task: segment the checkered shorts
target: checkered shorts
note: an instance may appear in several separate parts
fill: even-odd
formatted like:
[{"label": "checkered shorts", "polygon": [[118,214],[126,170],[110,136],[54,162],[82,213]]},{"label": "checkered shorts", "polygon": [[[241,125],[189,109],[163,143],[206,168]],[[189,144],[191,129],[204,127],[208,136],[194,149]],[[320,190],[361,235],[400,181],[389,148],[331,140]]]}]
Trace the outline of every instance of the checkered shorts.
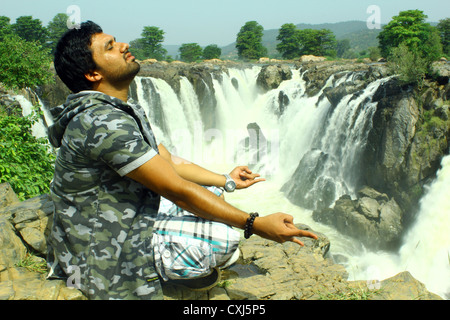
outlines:
[{"label": "checkered shorts", "polygon": [[[165,198],[161,198],[160,209],[154,227],[152,242],[156,268],[161,277],[166,281],[170,279],[185,279],[194,278],[209,274],[212,268],[219,266],[226,262],[238,248],[240,237],[240,232],[225,224],[204,219],[178,207],[173,203]],[[223,191],[215,187],[206,187],[220,197]]]}]

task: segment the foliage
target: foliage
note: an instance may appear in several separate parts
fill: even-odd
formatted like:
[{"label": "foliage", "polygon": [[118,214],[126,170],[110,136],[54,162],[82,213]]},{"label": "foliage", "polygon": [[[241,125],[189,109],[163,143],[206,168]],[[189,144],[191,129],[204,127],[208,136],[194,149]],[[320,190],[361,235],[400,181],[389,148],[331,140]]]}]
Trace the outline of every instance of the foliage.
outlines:
[{"label": "foliage", "polygon": [[371,61],[376,61],[381,58],[381,52],[379,48],[377,47],[369,47],[368,49],[369,53],[369,57]]},{"label": "foliage", "polygon": [[144,47],[144,43],[142,38],[140,38],[130,41],[129,46],[130,44],[130,50],[135,57],[139,60],[143,60],[148,59],[150,58],[145,54]]},{"label": "foliage", "polygon": [[[333,32],[327,29],[322,29],[318,30],[314,29],[305,29],[299,30],[292,24],[284,24],[279,31],[279,34],[277,38],[280,42],[277,46],[277,50],[282,54],[283,58],[291,59],[303,55],[330,56],[335,57],[336,55],[337,42]],[[350,45],[346,42],[342,44]]]},{"label": "foliage", "polygon": [[32,16],[22,16],[17,18],[15,23],[11,27],[14,33],[23,39],[29,41],[36,41],[41,45],[45,44],[48,36],[48,32],[46,28],[42,24],[42,22],[38,19],[33,19]]},{"label": "foliage", "polygon": [[302,55],[332,56],[336,56],[336,40],[333,32],[328,29],[315,30],[313,29],[305,29],[303,30],[299,30],[299,39],[302,47],[301,52]]},{"label": "foliage", "polygon": [[351,49],[350,40],[348,39],[337,40],[336,51],[337,58],[338,57],[343,58],[346,53],[347,52]]},{"label": "foliage", "polygon": [[43,274],[47,273],[48,269],[47,267],[47,263],[44,259],[40,258],[34,254],[27,252],[27,253],[24,259],[20,261],[16,264],[17,267],[21,267],[27,269],[28,271]]},{"label": "foliage", "polygon": [[249,21],[242,27],[237,35],[236,48],[238,52],[238,56],[242,59],[259,59],[267,54],[267,49],[262,45],[263,27],[255,21]]},{"label": "foliage", "polygon": [[221,55],[222,51],[217,45],[213,44],[206,46],[203,50],[203,58],[206,59],[219,59]]},{"label": "foliage", "polygon": [[393,73],[399,75],[399,79],[402,83],[407,84],[417,84],[421,85],[426,74],[428,70],[426,60],[415,45],[411,50],[405,43],[401,43],[397,48],[392,49],[392,53],[389,59],[389,66]]},{"label": "foliage", "polygon": [[49,50],[44,48],[36,42],[25,41],[16,35],[8,35],[0,44],[0,80],[7,88],[18,89],[28,87],[34,87],[42,84],[46,84],[52,82],[53,78],[50,68],[51,59],[49,54]]},{"label": "foliage", "polygon": [[442,46],[443,46],[443,50],[445,54],[450,55],[450,18],[445,18],[447,19],[440,20],[437,26],[441,40]]},{"label": "foliage", "polygon": [[26,117],[0,114],[0,183],[9,182],[19,199],[24,200],[42,194],[49,192],[49,184],[53,176],[54,169],[53,166],[55,159],[54,154],[49,151],[47,141],[43,138],[38,139],[34,137],[31,131],[32,125],[38,121],[39,117],[35,112]]},{"label": "foliage", "polygon": [[145,26],[141,34],[141,38],[135,40],[130,43],[130,47],[134,55],[140,60],[149,59],[164,60],[167,53],[167,50],[162,47],[162,43],[164,40],[164,31],[159,28],[155,26]]},{"label": "foliage", "polygon": [[382,294],[383,290],[381,289],[372,289],[360,287],[347,287],[347,288],[333,292],[333,293],[329,292],[323,293],[318,291],[318,294],[321,300],[370,300],[374,298],[378,295]]},{"label": "foliage", "polygon": [[50,48],[50,51],[53,56],[57,43],[59,40],[67,30],[67,21],[69,18],[68,14],[63,13],[59,13],[48,23],[47,28],[47,34],[48,34],[46,47]]},{"label": "foliage", "polygon": [[184,45],[183,43],[179,49],[180,54],[180,58],[182,61],[189,62],[193,62],[200,59],[203,55],[203,51],[201,47],[196,43],[185,43]]},{"label": "foliage", "polygon": [[5,16],[0,16],[0,41],[3,41],[4,38],[12,33],[12,31],[10,23],[10,18]]},{"label": "foliage", "polygon": [[276,46],[277,51],[281,53],[283,58],[288,59],[292,59],[300,55],[300,42],[298,36],[298,31],[295,25],[291,23],[286,23],[288,24],[283,24],[279,30],[279,33],[276,39],[281,42]]},{"label": "foliage", "polygon": [[426,16],[421,10],[410,10],[400,12],[398,16],[394,16],[390,22],[384,28],[378,36],[381,53],[385,58],[391,55],[393,49],[398,47],[402,43],[412,50],[418,50],[423,57],[426,57],[428,61],[434,61],[440,57],[442,49],[436,28],[425,22]]}]

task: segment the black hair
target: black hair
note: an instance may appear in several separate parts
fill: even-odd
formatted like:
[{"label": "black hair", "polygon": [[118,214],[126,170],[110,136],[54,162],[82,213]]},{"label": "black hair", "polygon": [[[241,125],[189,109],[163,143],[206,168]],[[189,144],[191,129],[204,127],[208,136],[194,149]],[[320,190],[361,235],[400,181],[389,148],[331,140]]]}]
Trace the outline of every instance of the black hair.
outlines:
[{"label": "black hair", "polygon": [[58,43],[55,51],[54,64],[57,73],[60,78],[72,92],[77,93],[83,90],[91,90],[93,83],[85,78],[85,74],[96,69],[96,65],[92,56],[92,52],[90,48],[91,44],[91,39],[93,35],[103,32],[100,26],[91,21],[87,21],[82,23],[79,28],[70,29],[62,36]]}]

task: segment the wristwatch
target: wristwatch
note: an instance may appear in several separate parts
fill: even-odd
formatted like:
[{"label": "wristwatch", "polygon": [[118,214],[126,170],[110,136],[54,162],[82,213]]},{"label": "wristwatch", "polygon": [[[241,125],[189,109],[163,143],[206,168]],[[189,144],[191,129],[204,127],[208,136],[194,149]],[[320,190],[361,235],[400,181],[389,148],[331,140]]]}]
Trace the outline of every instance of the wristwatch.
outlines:
[{"label": "wristwatch", "polygon": [[224,188],[227,192],[233,192],[235,190],[236,186],[236,184],[234,180],[228,174],[224,174],[224,175],[226,178],[226,182]]}]

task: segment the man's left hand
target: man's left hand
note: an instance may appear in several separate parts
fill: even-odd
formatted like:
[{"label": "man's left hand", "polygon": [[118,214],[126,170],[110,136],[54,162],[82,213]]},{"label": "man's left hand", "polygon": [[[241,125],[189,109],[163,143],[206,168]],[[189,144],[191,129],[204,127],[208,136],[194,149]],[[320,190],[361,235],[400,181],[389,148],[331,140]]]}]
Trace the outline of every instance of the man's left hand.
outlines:
[{"label": "man's left hand", "polygon": [[236,189],[241,189],[246,188],[256,183],[263,181],[266,179],[260,178],[260,174],[254,173],[246,166],[238,166],[230,172],[230,177],[235,181],[236,185]]}]

